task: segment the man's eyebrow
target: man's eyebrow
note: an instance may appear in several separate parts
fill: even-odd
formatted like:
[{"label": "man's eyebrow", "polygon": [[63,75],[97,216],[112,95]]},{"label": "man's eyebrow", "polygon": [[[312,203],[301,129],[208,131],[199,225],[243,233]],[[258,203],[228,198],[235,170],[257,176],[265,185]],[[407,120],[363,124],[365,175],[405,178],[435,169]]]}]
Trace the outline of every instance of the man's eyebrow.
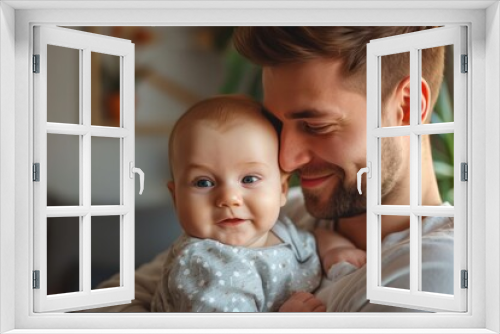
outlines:
[{"label": "man's eyebrow", "polygon": [[317,118],[325,116],[330,116],[331,114],[332,113],[322,111],[315,109],[311,109],[307,110],[297,111],[286,112],[284,115],[285,119],[302,119],[313,118]]}]

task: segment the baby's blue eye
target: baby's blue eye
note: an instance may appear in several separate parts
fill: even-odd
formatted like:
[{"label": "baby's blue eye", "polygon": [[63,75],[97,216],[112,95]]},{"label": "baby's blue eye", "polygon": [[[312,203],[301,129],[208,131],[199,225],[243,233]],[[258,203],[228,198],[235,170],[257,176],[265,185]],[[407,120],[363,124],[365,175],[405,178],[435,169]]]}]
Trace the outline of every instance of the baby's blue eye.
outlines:
[{"label": "baby's blue eye", "polygon": [[195,186],[198,187],[203,188],[210,187],[214,186],[214,183],[211,181],[207,179],[202,179],[195,181]]},{"label": "baby's blue eye", "polygon": [[257,182],[260,179],[257,176],[249,175],[244,177],[243,176],[242,183],[246,183],[245,184]]}]

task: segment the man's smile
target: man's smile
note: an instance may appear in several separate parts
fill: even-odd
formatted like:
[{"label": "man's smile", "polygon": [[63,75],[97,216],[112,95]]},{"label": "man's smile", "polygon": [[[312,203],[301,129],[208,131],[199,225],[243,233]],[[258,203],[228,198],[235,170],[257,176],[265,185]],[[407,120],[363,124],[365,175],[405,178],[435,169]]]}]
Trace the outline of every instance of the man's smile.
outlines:
[{"label": "man's smile", "polygon": [[302,187],[307,188],[311,188],[316,187],[322,184],[329,178],[335,174],[329,174],[325,176],[307,176],[309,177],[302,176],[300,177],[301,185]]}]

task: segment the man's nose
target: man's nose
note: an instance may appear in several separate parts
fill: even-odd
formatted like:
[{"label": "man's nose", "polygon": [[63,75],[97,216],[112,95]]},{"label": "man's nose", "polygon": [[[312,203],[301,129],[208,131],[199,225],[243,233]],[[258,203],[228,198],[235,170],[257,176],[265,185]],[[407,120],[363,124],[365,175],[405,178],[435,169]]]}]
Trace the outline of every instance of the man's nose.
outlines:
[{"label": "man's nose", "polygon": [[237,187],[231,186],[222,186],[219,191],[218,198],[217,196],[216,202],[216,206],[219,207],[228,207],[241,206],[242,204],[242,200],[241,195],[237,189],[234,189]]},{"label": "man's nose", "polygon": [[304,138],[301,138],[294,130],[290,130],[283,127],[281,134],[280,150],[279,155],[279,159],[280,167],[286,172],[292,172],[300,168],[304,165],[311,161],[311,153]]}]

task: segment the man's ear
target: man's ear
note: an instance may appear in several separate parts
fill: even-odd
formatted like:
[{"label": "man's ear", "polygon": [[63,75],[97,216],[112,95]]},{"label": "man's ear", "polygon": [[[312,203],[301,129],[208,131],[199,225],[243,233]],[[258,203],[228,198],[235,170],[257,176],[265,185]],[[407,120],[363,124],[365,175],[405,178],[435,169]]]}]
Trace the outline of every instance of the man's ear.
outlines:
[{"label": "man's ear", "polygon": [[174,207],[176,203],[175,190],[175,183],[172,181],[168,181],[167,186],[170,192],[174,205]]},{"label": "man's ear", "polygon": [[421,124],[424,124],[428,117],[430,117],[431,113],[431,101],[432,95],[429,84],[427,82],[424,78],[421,78],[421,95],[422,93],[421,102]]},{"label": "man's ear", "polygon": [[281,180],[281,198],[280,205],[283,206],[286,204],[287,199],[287,195],[289,187],[289,182],[291,175],[292,174],[284,173],[282,171]]},{"label": "man's ear", "polygon": [[[396,90],[396,96],[399,96],[400,104],[398,110],[397,125],[410,125],[410,77],[408,76],[401,81]],[[430,112],[431,91],[429,86],[425,79],[421,77],[421,123],[423,124]]]}]

